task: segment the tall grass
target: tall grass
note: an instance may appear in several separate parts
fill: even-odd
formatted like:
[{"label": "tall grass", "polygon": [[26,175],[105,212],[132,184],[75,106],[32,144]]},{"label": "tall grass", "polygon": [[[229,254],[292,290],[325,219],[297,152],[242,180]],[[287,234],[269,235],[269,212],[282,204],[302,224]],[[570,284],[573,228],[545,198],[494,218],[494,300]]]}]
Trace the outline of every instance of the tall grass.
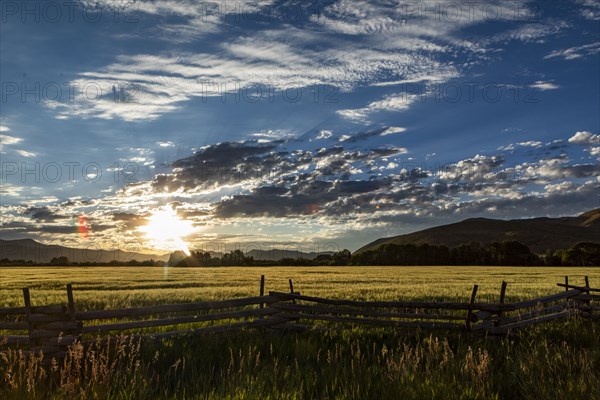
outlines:
[{"label": "tall grass", "polygon": [[575,319],[539,327],[508,339],[479,338],[455,334],[434,335],[424,331],[407,333],[388,329],[350,329],[300,333],[246,332],[223,336],[192,337],[156,342],[144,342],[121,336],[108,344],[98,341],[85,348],[80,344],[72,345],[63,361],[46,360],[43,355],[28,355],[11,349],[0,354],[0,398],[7,399],[175,399],[497,399],[600,399],[600,367],[599,324]]}]

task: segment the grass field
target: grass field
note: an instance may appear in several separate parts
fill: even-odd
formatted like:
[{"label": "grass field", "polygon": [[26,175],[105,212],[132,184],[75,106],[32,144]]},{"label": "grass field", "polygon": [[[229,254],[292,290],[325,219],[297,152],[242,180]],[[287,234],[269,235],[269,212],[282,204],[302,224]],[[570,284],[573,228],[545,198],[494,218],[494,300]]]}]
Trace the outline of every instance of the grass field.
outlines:
[{"label": "grass field", "polygon": [[474,283],[479,285],[478,301],[497,301],[502,280],[508,281],[507,301],[533,298],[559,291],[555,283],[564,282],[564,275],[569,275],[571,283],[583,284],[583,276],[588,275],[592,285],[600,286],[600,268],[472,267],[265,267],[174,268],[134,267],[1,267],[0,272],[0,307],[21,306],[23,302],[21,288],[30,287],[33,305],[66,302],[65,285],[73,282],[76,304],[86,309],[100,309],[164,303],[233,298],[258,295],[261,274],[266,275],[266,290],[289,291],[288,279],[293,279],[295,290],[307,295],[324,295],[328,297],[362,300],[387,300],[410,299],[468,300]]},{"label": "grass field", "polygon": [[[437,399],[600,399],[600,323],[575,319],[540,325],[511,338],[496,339],[439,331],[399,331],[392,329],[358,328],[300,333],[244,332],[228,335],[179,339],[156,343],[122,342],[110,348],[102,346],[85,350],[75,346],[63,364],[45,367],[38,359],[26,359],[14,352],[0,354],[0,399],[68,399],[79,398],[104,399]],[[258,294],[260,274],[266,275],[266,290],[288,291],[288,278],[293,279],[296,290],[308,295],[369,300],[428,299],[468,301],[473,284],[479,284],[478,301],[497,301],[502,280],[508,281],[507,301],[526,299],[562,291],[555,285],[569,275],[571,282],[583,283],[583,276],[588,275],[592,286],[600,286],[600,268],[426,267],[300,267],[176,269],[111,267],[85,268],[56,267],[34,268],[0,268],[0,306],[22,306],[21,287],[30,287],[33,305],[66,302],[65,283],[73,282],[76,305],[82,310],[241,297]]]}]

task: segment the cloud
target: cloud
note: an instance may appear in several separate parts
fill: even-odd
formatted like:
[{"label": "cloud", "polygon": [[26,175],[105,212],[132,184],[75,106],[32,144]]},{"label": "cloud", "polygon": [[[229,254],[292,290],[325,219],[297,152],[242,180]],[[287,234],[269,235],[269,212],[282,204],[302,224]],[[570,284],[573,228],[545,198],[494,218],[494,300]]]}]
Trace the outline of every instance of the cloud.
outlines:
[{"label": "cloud", "polygon": [[375,137],[381,137],[405,132],[407,128],[397,127],[386,127],[378,129],[362,132],[352,135],[342,135],[339,137],[339,141],[342,142],[352,143],[369,139]]},{"label": "cloud", "polygon": [[496,35],[489,39],[490,43],[499,42],[504,42],[512,40],[518,40],[525,43],[545,43],[548,37],[555,35],[570,27],[567,22],[550,19],[536,22],[519,24],[521,25],[519,27]]},{"label": "cloud", "polygon": [[600,20],[600,4],[595,0],[577,0],[581,7],[580,11],[582,16],[587,19],[592,20]]},{"label": "cloud", "polygon": [[328,139],[332,137],[333,135],[333,133],[331,131],[327,130],[322,130],[318,132],[320,133],[319,134],[316,138],[317,140],[324,139]]},{"label": "cloud", "polygon": [[6,135],[0,135],[0,145],[10,145],[18,143],[22,141],[23,139]]},{"label": "cloud", "polygon": [[[21,142],[24,140],[21,138],[6,135],[0,134],[0,151],[4,151],[4,146],[9,145],[13,145]],[[22,155],[24,155],[19,152],[22,152],[22,150],[17,150],[18,153]],[[5,131],[9,130],[8,129],[7,127],[4,131]]]},{"label": "cloud", "polygon": [[561,87],[551,82],[539,81],[529,85],[531,87],[540,90],[540,91],[555,90],[560,88]]},{"label": "cloud", "polygon": [[0,132],[6,132],[11,130],[6,126],[0,125]]},{"label": "cloud", "polygon": [[[313,21],[324,26],[333,32],[351,35],[367,35],[376,36],[380,35],[401,34],[409,45],[416,48],[422,44],[415,39],[422,37],[446,37],[454,31],[463,27],[488,21],[515,21],[531,16],[531,11],[525,7],[500,1],[491,0],[489,4],[473,3],[468,7],[463,7],[451,1],[443,1],[436,4],[438,8],[434,11],[421,7],[417,4],[404,2],[399,0],[384,2],[369,0],[362,1],[340,0],[327,6],[317,15],[312,16]],[[495,11],[493,15],[489,12],[492,5]],[[427,46],[424,51],[430,50]]]},{"label": "cloud", "polygon": [[558,58],[562,58],[565,60],[573,60],[586,57],[595,54],[600,53],[600,41],[593,43],[554,51],[544,57],[545,59]]},{"label": "cloud", "polygon": [[[20,197],[22,193],[23,192],[24,192],[26,188],[21,186],[16,186],[6,182],[2,182],[2,185],[0,185],[0,194],[5,195],[3,196]],[[1,204],[0,207],[1,209]]]},{"label": "cloud", "polygon": [[439,171],[437,175],[440,181],[449,182],[467,181],[472,182],[485,181],[495,178],[497,170],[504,162],[504,158],[497,156],[488,156],[476,155],[475,157],[463,160],[448,166]]},{"label": "cloud", "polygon": [[174,143],[170,141],[164,142],[163,142],[160,141],[155,143],[160,147],[165,148],[171,147],[175,147],[175,145]]},{"label": "cloud", "polygon": [[[566,213],[571,214],[595,206],[600,185],[600,161],[576,163],[567,156],[588,151],[592,155],[598,155],[597,146],[582,150],[577,144],[588,144],[598,138],[588,132],[578,132],[571,141],[543,143],[530,139],[509,146],[514,150],[507,154],[479,154],[442,165],[427,165],[404,156],[409,150],[396,146],[378,147],[382,133],[399,129],[384,127],[373,131],[324,134],[316,130],[295,139],[269,139],[219,143],[202,147],[192,156],[174,162],[172,172],[160,174],[151,180],[132,184],[94,201],[53,202],[39,206],[2,207],[3,226],[24,233],[43,235],[66,235],[76,241],[69,218],[84,212],[94,221],[94,241],[136,241],[136,228],[145,223],[145,218],[156,206],[171,205],[181,217],[202,228],[204,233],[196,238],[198,243],[217,240],[240,240],[239,236],[229,239],[232,229],[249,241],[266,237],[257,232],[256,226],[263,226],[280,239],[305,235],[307,240],[318,237],[341,238],[349,231],[365,239],[398,233],[398,226],[411,230],[482,215],[513,218]],[[524,163],[521,153],[533,152],[546,156]]]},{"label": "cloud", "polygon": [[[174,42],[188,42],[200,38],[206,34],[220,32],[229,20],[254,22],[251,15],[257,13],[268,15],[274,2],[273,0],[239,0],[234,3],[220,2],[201,2],[190,0],[131,1],[117,0],[78,0],[85,8],[95,10],[97,6],[105,10],[113,10],[127,16],[139,19],[141,14],[152,15],[168,22],[159,22],[154,25],[152,30],[144,31],[142,35]],[[172,21],[175,17],[177,22]],[[248,16],[245,20],[241,18]]]},{"label": "cloud", "polygon": [[402,127],[387,127],[381,134],[381,136],[386,136],[394,134],[404,133],[406,130],[406,128]]},{"label": "cloud", "polygon": [[[294,24],[279,20],[290,5],[271,2],[244,2],[234,5],[165,0],[160,2],[134,2],[139,11],[160,18],[174,16],[182,18],[184,22],[159,24],[157,29],[194,37],[194,30],[201,26],[227,25],[228,13],[250,14],[267,10],[276,16],[269,24],[251,24],[252,36],[224,38],[215,48],[204,52],[179,52],[177,57],[147,54],[121,55],[112,63],[100,68],[83,72],[71,83],[72,87],[101,89],[102,95],[89,100],[83,92],[75,94],[75,101],[67,103],[47,101],[46,106],[57,111],[56,118],[93,118],[109,119],[120,118],[127,121],[147,121],[178,110],[190,99],[215,97],[245,91],[302,89],[321,85],[347,92],[363,87],[422,82],[442,82],[461,76],[464,63],[452,61],[464,56],[474,65],[485,60],[486,49],[477,43],[460,37],[462,29],[485,22],[505,22],[518,21],[534,12],[522,5],[518,7],[502,1],[493,1],[494,15],[489,15],[490,5],[475,3],[470,13],[463,9],[458,18],[441,17],[417,10],[407,10],[404,2],[353,1],[341,0],[322,7],[300,6],[306,20],[301,30]],[[340,115],[347,119],[364,122],[373,111],[382,110],[400,111],[413,104],[410,98],[399,99],[400,93],[372,103],[365,108],[341,110]],[[124,6],[116,0],[101,0],[108,7]],[[453,3],[445,2],[447,6],[454,11]],[[207,6],[220,9],[207,11]]]},{"label": "cloud", "polygon": [[[218,55],[208,54],[189,54],[174,58],[147,55],[121,56],[116,63],[110,65],[99,71],[83,72],[80,78],[72,82],[75,87],[84,88],[89,87],[100,88],[101,96],[89,99],[80,92],[75,96],[76,100],[70,103],[46,102],[47,107],[57,110],[57,117],[93,117],[105,119],[121,118],[130,121],[157,119],[162,114],[177,110],[183,102],[196,98],[220,97],[228,93],[242,94],[249,90],[264,93],[271,91],[282,91],[305,88],[318,85],[334,87],[342,91],[350,91],[357,87],[376,83],[381,76],[395,77],[422,74],[423,70],[437,70],[438,62],[416,54],[407,54],[385,50],[356,48],[356,44],[344,43],[318,52],[310,49],[310,42],[296,45],[277,42],[284,39],[291,33],[282,31],[275,34],[258,34],[252,39],[239,39],[233,43],[223,45],[224,51]],[[125,92],[124,98],[114,96],[115,89],[118,93]],[[118,82],[125,82],[117,89]]]},{"label": "cloud", "polygon": [[277,139],[287,139],[293,137],[293,133],[288,130],[273,130],[269,129],[265,130],[251,134],[250,136],[262,139],[270,140]]},{"label": "cloud", "polygon": [[[208,225],[221,220],[239,221],[245,219],[268,218],[295,220],[309,218],[317,221],[335,217],[337,225],[360,221],[368,226],[381,215],[399,215],[400,209],[423,215],[450,215],[449,210],[465,212],[479,212],[481,203],[493,208],[496,203],[508,210],[510,203],[519,204],[527,198],[533,203],[566,187],[565,181],[571,179],[588,179],[600,176],[600,164],[572,164],[564,157],[550,158],[531,163],[509,164],[504,156],[496,155],[479,155],[431,170],[422,169],[399,158],[408,151],[399,147],[368,148],[371,139],[379,136],[390,128],[350,135],[342,142],[333,134],[319,140],[340,143],[312,150],[292,150],[289,146],[303,146],[298,140],[258,143],[250,141],[206,146],[193,156],[176,162],[173,174],[159,176],[139,194],[146,196],[161,193],[171,193],[181,198],[182,204],[190,204],[195,195],[200,208],[188,211]],[[530,140],[511,145],[511,149],[525,148],[548,152],[555,144]],[[543,194],[533,188],[541,184],[546,188]],[[219,192],[215,197],[206,190],[210,188]],[[348,148],[359,144],[364,147],[360,150]],[[122,196],[132,197],[132,191]],[[306,136],[304,144],[311,143]]]},{"label": "cloud", "polygon": [[338,110],[337,113],[344,118],[352,121],[359,122],[368,123],[370,114],[382,111],[394,112],[403,111],[408,109],[410,105],[416,102],[419,96],[413,94],[403,93],[389,95],[380,100],[369,103],[366,107],[355,109],[350,109]]},{"label": "cloud", "polygon": [[29,158],[36,157],[36,154],[34,153],[23,150],[16,150],[17,154],[21,155],[20,156]]},{"label": "cloud", "polygon": [[600,145],[600,135],[593,134],[587,131],[583,131],[581,132],[577,132],[573,137],[569,138],[569,142],[572,143],[582,145]]},{"label": "cloud", "polygon": [[543,143],[538,141],[528,141],[526,142],[521,142],[499,147],[498,150],[505,151],[510,151],[514,150],[518,147],[522,147],[539,148],[543,146]]},{"label": "cloud", "polygon": [[[58,220],[69,218],[69,217],[57,213],[53,210],[48,207],[44,206],[45,207],[30,207],[24,210],[22,214],[28,215],[34,219],[38,222],[54,222]],[[71,227],[72,231],[74,229]]]}]

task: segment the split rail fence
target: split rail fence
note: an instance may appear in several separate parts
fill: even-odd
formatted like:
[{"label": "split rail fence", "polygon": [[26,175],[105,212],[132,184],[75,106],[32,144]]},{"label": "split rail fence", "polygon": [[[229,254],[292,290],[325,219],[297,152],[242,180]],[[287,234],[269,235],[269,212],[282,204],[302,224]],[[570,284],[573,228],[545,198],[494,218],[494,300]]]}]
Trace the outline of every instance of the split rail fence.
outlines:
[{"label": "split rail fence", "polygon": [[498,304],[476,302],[478,286],[474,285],[469,302],[373,301],[357,301],[306,296],[294,291],[293,282],[289,280],[290,292],[271,291],[265,296],[265,279],[262,275],[259,296],[228,300],[188,303],[93,311],[78,311],[75,304],[72,285],[66,285],[67,305],[31,305],[29,289],[23,288],[24,307],[0,308],[0,349],[18,347],[27,351],[42,352],[49,357],[63,357],[69,346],[78,341],[84,344],[102,337],[107,338],[123,335],[148,338],[164,339],[188,335],[214,334],[258,328],[303,330],[317,327],[324,329],[332,322],[336,327],[358,325],[412,329],[439,329],[465,331],[487,335],[506,335],[518,329],[550,321],[576,316],[600,320],[600,289],[591,287],[587,276],[583,286],[569,284],[568,278],[556,285],[565,289],[556,294],[525,301],[505,303],[507,283],[502,283]]}]

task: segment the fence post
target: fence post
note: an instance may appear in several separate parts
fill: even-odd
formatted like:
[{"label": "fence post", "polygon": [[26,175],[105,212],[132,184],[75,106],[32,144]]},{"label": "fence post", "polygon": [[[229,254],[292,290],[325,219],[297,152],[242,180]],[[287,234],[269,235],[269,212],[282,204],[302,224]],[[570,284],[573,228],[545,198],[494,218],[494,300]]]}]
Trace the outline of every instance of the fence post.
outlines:
[{"label": "fence post", "polygon": [[[265,275],[261,275],[260,288],[260,296],[262,297],[264,296],[265,284]],[[264,303],[260,303],[260,307],[261,309],[264,308]]]},{"label": "fence post", "polygon": [[[505,295],[507,286],[507,282],[503,281],[501,287],[499,303],[501,308],[505,303]],[[500,321],[503,315],[503,311],[500,307],[500,311],[498,311],[496,321],[494,322],[494,326],[499,326]]]},{"label": "fence post", "polygon": [[30,317],[32,313],[31,308],[31,304],[30,293],[29,288],[24,288],[22,289],[24,300],[24,305],[26,310],[27,326],[30,345],[32,349],[37,343],[37,341],[33,334],[34,329],[33,324]]},{"label": "fence post", "polygon": [[[593,312],[592,308],[591,310],[592,303],[591,305],[591,300],[587,299],[589,300],[584,301],[584,303],[588,308],[588,309],[586,313],[590,316],[592,316]],[[584,279],[586,288],[589,289],[590,287],[589,281],[589,277],[585,275]],[[586,292],[585,290],[585,294],[589,296],[590,295],[590,291],[588,290]]]},{"label": "fence post", "polygon": [[66,285],[67,296],[68,302],[68,311],[70,319],[72,323],[72,329],[70,332],[79,339],[80,333],[81,333],[80,328],[81,328],[76,318],[76,309],[73,295],[72,282]]},{"label": "fence post", "polygon": [[568,276],[565,276],[565,291],[569,291],[569,280]]},{"label": "fence post", "polygon": [[[294,294],[294,289],[292,280],[290,277],[289,281],[290,293],[293,294]],[[296,303],[295,300],[292,300],[293,305],[294,304]]]},{"label": "fence post", "polygon": [[466,329],[470,331],[471,329],[471,321],[473,314],[473,308],[475,301],[476,296],[478,289],[478,285],[474,285],[473,288],[468,311],[465,325]]}]

